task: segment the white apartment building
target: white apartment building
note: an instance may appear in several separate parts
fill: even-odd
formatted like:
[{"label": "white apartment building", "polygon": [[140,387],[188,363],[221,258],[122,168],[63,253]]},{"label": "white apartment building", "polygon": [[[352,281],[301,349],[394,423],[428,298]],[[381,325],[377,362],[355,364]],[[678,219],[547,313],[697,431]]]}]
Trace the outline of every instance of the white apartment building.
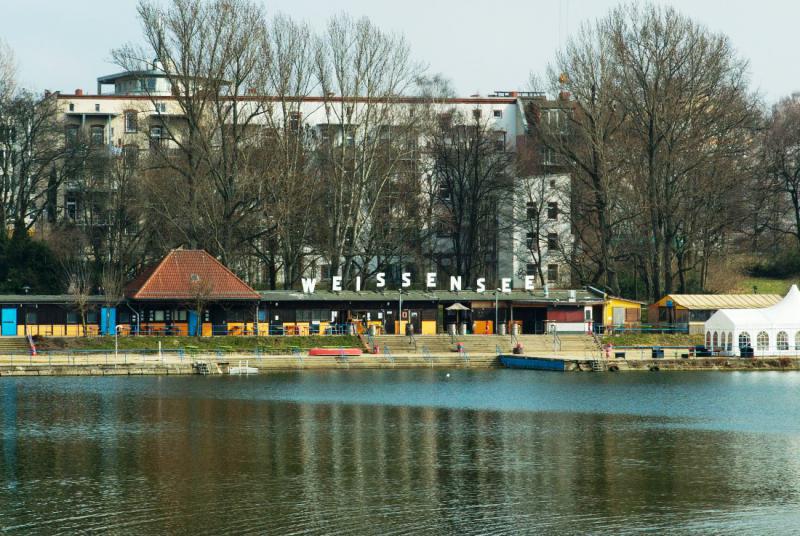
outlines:
[{"label": "white apartment building", "polygon": [[[58,100],[63,112],[67,142],[81,130],[89,136],[92,145],[107,147],[110,151],[135,157],[143,151],[172,142],[166,139],[165,125],[182,117],[181,109],[168,80],[158,64],[154,62],[152,70],[124,72],[98,78],[96,94],[88,94],[78,89],[72,94],[59,93]],[[511,232],[499,232],[496,238],[496,271],[504,277],[513,277],[514,288],[522,288],[525,275],[542,273],[547,283],[554,287],[569,287],[571,272],[563,260],[573,241],[570,223],[563,214],[569,201],[570,177],[559,170],[544,152],[541,175],[517,178],[520,185],[533,184],[531,188],[514,193],[511,206],[500,208],[501,218],[524,218],[534,211],[543,217],[537,234],[515,226]],[[456,110],[468,117],[478,113],[508,151],[515,151],[527,133],[525,106],[532,98],[547,102],[543,95],[513,92],[497,92],[492,95],[445,99],[435,104],[445,110]],[[332,98],[303,97],[297,113],[290,118],[322,132],[327,125],[335,124],[334,114],[325,106]],[[59,213],[64,218],[75,218],[77,200],[67,183],[58,195]],[[402,99],[398,106],[413,104],[413,99]],[[254,96],[251,105],[265,100]],[[247,104],[249,96],[242,96],[241,101]],[[540,256],[530,255],[537,248]],[[537,240],[540,248],[532,247]]]}]

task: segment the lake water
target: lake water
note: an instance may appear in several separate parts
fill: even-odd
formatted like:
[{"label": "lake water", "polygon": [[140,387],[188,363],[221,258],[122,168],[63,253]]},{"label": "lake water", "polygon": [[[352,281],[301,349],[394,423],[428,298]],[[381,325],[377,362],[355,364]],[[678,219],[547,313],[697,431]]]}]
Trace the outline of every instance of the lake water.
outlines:
[{"label": "lake water", "polygon": [[473,371],[382,370],[285,373],[252,377],[0,378],[0,530],[12,533],[230,534],[634,534],[797,534],[800,529],[800,372],[571,374],[501,370]]}]

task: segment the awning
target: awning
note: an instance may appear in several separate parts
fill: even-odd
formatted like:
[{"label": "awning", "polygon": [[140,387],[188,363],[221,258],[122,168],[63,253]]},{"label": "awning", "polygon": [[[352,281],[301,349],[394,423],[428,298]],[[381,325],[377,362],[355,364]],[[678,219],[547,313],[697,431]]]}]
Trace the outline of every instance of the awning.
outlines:
[{"label": "awning", "polygon": [[446,310],[451,311],[469,311],[470,309],[460,303],[456,303],[446,308]]}]

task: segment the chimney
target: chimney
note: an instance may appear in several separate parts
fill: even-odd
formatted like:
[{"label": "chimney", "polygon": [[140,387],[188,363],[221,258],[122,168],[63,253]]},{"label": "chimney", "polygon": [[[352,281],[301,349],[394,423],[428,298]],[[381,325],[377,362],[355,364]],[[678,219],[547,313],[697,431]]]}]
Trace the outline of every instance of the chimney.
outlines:
[{"label": "chimney", "polygon": [[75,90],[75,96],[83,96],[83,90],[79,88]]}]

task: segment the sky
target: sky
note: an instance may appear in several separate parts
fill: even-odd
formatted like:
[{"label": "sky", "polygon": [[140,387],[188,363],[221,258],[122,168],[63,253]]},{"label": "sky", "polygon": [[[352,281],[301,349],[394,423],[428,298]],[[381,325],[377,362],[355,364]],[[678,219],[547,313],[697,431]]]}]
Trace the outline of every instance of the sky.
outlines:
[{"label": "sky", "polygon": [[[426,65],[429,73],[441,73],[451,80],[458,95],[487,94],[497,90],[527,90],[531,73],[542,75],[555,52],[582,23],[601,17],[619,2],[604,0],[507,0],[503,1],[473,0],[347,0],[329,1],[293,0],[264,0],[268,13],[284,12],[321,30],[330,16],[340,12],[369,17],[382,29],[404,33],[410,45],[414,58]],[[0,30],[0,35],[16,52],[22,85],[38,90],[50,89],[71,92],[78,88],[95,93],[97,77],[119,71],[110,61],[110,50],[125,43],[141,41],[141,30],[136,15],[137,0],[0,0]],[[739,54],[749,61],[752,85],[767,104],[800,89],[800,71],[796,57],[796,22],[800,17],[800,2],[789,0],[763,0],[757,3],[739,0],[674,0],[660,3],[670,5],[716,32],[727,33]]]}]

